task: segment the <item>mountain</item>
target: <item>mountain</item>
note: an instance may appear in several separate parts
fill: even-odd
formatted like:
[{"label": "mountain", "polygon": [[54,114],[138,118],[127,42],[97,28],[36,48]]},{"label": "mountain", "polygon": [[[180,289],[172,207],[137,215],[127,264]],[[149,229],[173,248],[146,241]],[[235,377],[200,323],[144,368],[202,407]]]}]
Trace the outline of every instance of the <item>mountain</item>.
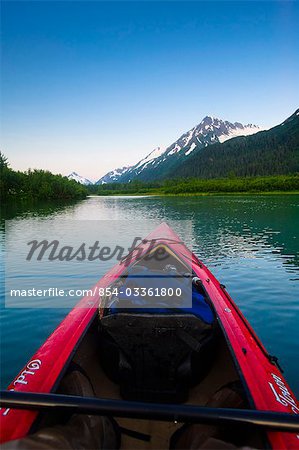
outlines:
[{"label": "mountain", "polygon": [[73,172],[66,177],[70,180],[76,180],[74,181],[78,182],[83,185],[91,185],[94,183],[88,179],[81,176],[77,173],[75,172]]},{"label": "mountain", "polygon": [[152,181],[170,178],[189,177],[214,178],[218,177],[287,174],[299,172],[299,109],[282,123],[268,130],[263,130],[256,125],[250,124],[244,125],[238,122],[231,123],[208,115],[197,125],[184,134],[172,144],[165,149],[158,147],[133,166],[113,170],[100,179],[97,184],[113,182],[129,182],[133,180]]},{"label": "mountain", "polygon": [[94,184],[99,185],[100,185],[108,183],[117,182],[121,176],[125,174],[131,167],[132,166],[127,166],[119,168],[118,168],[111,171],[106,174],[102,177]]},{"label": "mountain", "polygon": [[291,116],[282,123],[266,131],[262,131],[250,136],[242,137],[236,137],[223,143],[218,143],[199,149],[198,147],[189,158],[181,161],[167,176],[171,178],[182,177],[189,177],[212,178],[232,176],[248,176],[265,175],[288,174],[299,172],[299,108]]},{"label": "mountain", "polygon": [[[110,182],[128,182],[136,178],[145,181],[149,181],[167,177],[175,167],[180,166],[184,160],[189,159],[191,154],[195,151],[197,151],[213,144],[222,143],[236,136],[246,136],[256,133],[262,129],[252,124],[244,125],[238,122],[233,123],[209,116],[206,116],[200,123],[181,136],[173,143],[165,149],[158,147],[133,166],[126,169],[121,175],[114,179],[109,178]],[[106,174],[101,180],[104,178],[110,174]]]}]

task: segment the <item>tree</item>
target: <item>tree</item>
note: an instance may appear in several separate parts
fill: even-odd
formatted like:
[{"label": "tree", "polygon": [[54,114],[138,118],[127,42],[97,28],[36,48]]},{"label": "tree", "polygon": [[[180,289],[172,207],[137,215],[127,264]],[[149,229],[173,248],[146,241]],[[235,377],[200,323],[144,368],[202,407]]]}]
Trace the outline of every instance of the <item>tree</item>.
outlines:
[{"label": "tree", "polygon": [[7,157],[0,151],[0,168],[1,172],[3,170],[1,169],[8,168],[8,166],[9,166]]}]

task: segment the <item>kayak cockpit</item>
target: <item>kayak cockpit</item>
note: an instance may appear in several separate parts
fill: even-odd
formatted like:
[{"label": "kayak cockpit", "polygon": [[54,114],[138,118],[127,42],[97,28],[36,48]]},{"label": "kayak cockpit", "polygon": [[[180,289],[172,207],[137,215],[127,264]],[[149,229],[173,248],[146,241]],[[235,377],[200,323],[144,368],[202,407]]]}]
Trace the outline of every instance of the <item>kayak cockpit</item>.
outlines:
[{"label": "kayak cockpit", "polygon": [[[89,396],[91,392],[85,390],[86,378],[92,386],[95,397],[100,398],[122,401],[126,398],[137,398],[140,394],[138,379],[135,386],[132,379],[126,382],[111,376],[105,364],[103,365],[102,347],[98,344],[103,335],[99,331],[97,320],[95,321],[81,343],[71,363],[56,392],[60,394]],[[210,352],[210,359],[205,371],[198,380],[194,379],[192,383],[187,379],[188,388],[184,387],[184,401],[180,404],[194,406],[204,406],[241,409],[250,407],[232,357],[220,331],[214,336],[213,348]],[[118,424],[124,431],[121,438],[121,449],[168,449],[173,443],[173,448],[190,448],[187,443],[174,444],[183,424],[174,420],[162,421],[154,418],[146,419],[141,419],[126,417],[115,417]],[[221,426],[217,425],[198,425],[203,436],[207,434],[224,439],[237,445],[246,445],[253,448],[265,448],[265,432],[246,426]],[[159,381],[159,390],[168,394],[168,390],[174,385],[169,379],[169,385],[165,385],[167,379],[163,379],[164,384]],[[113,370],[117,365],[118,360],[113,350],[110,354]],[[44,419],[38,426],[43,427],[48,423],[49,415],[43,415]],[[151,396],[148,384],[145,391],[142,391],[142,395]],[[167,394],[167,400],[168,405],[170,400]],[[109,350],[104,358],[109,356]],[[163,404],[163,398],[158,402]],[[130,430],[129,434],[125,430]]]},{"label": "kayak cockpit", "polygon": [[114,283],[108,297],[104,300],[105,310],[100,316],[99,327],[99,343],[102,367],[109,378],[119,383],[122,398],[129,400],[157,402],[161,401],[175,403],[187,401],[189,388],[199,382],[209,370],[216,341],[217,329],[216,316],[199,279],[195,277],[189,263],[184,262],[165,246],[159,248],[159,257],[142,258],[124,272],[123,276]]},{"label": "kayak cockpit", "polygon": [[130,400],[158,402],[162,401],[175,403],[187,400],[189,386],[198,384],[210,367],[215,341],[215,329],[194,315],[190,314],[155,314],[122,312],[105,316],[101,319],[100,332],[100,352],[102,365],[109,377],[119,383],[122,398]]}]

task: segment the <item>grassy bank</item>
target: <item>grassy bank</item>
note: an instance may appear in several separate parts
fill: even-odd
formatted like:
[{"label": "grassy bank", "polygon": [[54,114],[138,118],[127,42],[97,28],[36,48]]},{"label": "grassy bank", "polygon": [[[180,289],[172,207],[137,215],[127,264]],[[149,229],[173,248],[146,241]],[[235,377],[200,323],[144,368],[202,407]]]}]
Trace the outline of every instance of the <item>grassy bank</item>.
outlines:
[{"label": "grassy bank", "polygon": [[161,182],[146,183],[139,181],[134,181],[130,183],[112,183],[99,186],[93,186],[89,188],[90,193],[98,195],[182,195],[228,193],[276,193],[299,192],[299,175],[282,175],[278,176],[256,177],[232,178],[210,179],[188,179],[168,180]]}]

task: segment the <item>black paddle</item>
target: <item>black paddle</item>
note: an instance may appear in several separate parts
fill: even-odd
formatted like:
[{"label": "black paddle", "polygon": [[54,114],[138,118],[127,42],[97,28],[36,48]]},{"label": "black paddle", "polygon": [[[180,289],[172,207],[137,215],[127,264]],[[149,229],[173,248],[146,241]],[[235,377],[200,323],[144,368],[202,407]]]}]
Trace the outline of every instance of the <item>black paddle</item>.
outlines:
[{"label": "black paddle", "polygon": [[43,410],[54,411],[58,410],[73,413],[96,415],[103,415],[141,419],[195,423],[207,423],[251,425],[289,432],[299,432],[299,415],[264,411],[223,408],[213,408],[189,405],[165,404],[150,403],[83,397],[53,394],[1,391],[0,394],[0,401],[1,407],[31,410]]}]

